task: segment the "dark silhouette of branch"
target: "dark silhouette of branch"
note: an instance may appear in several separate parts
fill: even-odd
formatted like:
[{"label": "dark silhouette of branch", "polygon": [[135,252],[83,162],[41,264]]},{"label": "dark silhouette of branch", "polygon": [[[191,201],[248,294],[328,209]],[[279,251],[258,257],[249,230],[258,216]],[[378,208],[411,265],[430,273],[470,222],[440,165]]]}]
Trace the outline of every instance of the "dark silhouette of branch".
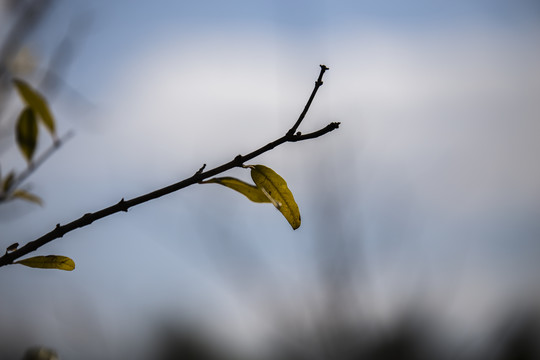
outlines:
[{"label": "dark silhouette of branch", "polygon": [[238,155],[233,160],[209,170],[204,171],[206,166],[204,165],[190,177],[173,184],[129,200],[121,199],[118,203],[102,209],[93,213],[87,213],[75,220],[64,225],[57,224],[54,229],[37,239],[12,252],[7,253],[0,258],[0,266],[12,264],[15,260],[29,253],[54,240],[62,237],[67,233],[74,230],[91,224],[95,221],[118,212],[127,212],[129,208],[172,193],[189,186],[199,183],[203,180],[221,173],[236,167],[242,167],[245,162],[254,158],[286,142],[296,142],[316,138],[326,134],[338,128],[341,123],[333,122],[319,130],[308,134],[295,133],[300,124],[307,113],[315,95],[319,87],[323,84],[322,79],[324,72],[329,69],[325,65],[321,65],[321,70],[313,91],[304,109],[293,127],[287,131],[285,135],[265,145],[260,148],[245,155]]},{"label": "dark silhouette of branch", "polygon": [[315,83],[315,86],[303,110],[298,119],[291,129],[289,130],[287,134],[292,134],[296,131],[303,120],[308,111],[311,104],[317,92],[319,87],[323,85],[323,83],[322,79],[325,72],[325,71],[329,69],[329,68],[324,65],[320,65],[321,69],[319,76]]}]

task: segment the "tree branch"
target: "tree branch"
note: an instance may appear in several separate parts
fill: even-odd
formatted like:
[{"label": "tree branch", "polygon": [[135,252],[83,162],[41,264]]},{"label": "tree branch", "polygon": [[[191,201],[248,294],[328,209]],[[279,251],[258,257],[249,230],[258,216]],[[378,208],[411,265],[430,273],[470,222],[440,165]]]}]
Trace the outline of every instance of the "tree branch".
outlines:
[{"label": "tree branch", "polygon": [[205,164],[196,173],[190,177],[173,184],[140,196],[127,200],[121,199],[118,203],[102,209],[93,213],[87,213],[75,220],[64,225],[57,224],[54,229],[37,239],[12,252],[7,253],[0,258],[0,266],[12,264],[15,260],[29,253],[54,240],[62,237],[67,233],[79,228],[89,225],[95,221],[118,212],[127,212],[129,208],[172,193],[189,186],[199,183],[203,180],[221,173],[236,167],[241,167],[245,162],[254,158],[286,142],[296,142],[316,138],[326,134],[338,128],[340,123],[334,122],[317,131],[303,135],[299,133],[294,134],[300,124],[305,116],[314,97],[318,89],[322,84],[322,79],[324,72],[329,69],[325,65],[321,65],[321,71],[317,80],[313,91],[304,109],[299,118],[292,128],[283,136],[245,155],[239,155],[230,161],[226,163],[204,172]]},{"label": "tree branch", "polygon": [[330,69],[324,65],[320,65],[321,70],[318,78],[315,83],[315,86],[303,110],[298,119],[291,129],[289,130],[287,134],[291,135],[295,133],[307,113],[312,102],[320,86],[324,85],[323,84],[322,78],[326,70]]}]

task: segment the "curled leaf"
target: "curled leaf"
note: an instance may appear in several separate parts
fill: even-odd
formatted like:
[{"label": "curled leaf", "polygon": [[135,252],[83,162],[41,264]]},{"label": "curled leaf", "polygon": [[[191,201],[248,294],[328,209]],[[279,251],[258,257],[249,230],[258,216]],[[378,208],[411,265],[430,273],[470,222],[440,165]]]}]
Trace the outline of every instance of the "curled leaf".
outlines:
[{"label": "curled leaf", "polygon": [[202,182],[200,182],[204,184],[209,183],[217,183],[237,191],[245,196],[250,200],[254,202],[262,203],[266,203],[271,202],[267,196],[257,187],[238,179],[231,177],[221,177],[219,178],[213,178]]},{"label": "curled leaf", "polygon": [[293,229],[297,229],[301,223],[301,219],[298,206],[285,180],[273,170],[263,165],[250,165],[251,171],[251,177],[257,186],[283,215],[290,224]]},{"label": "curled leaf", "polygon": [[37,256],[17,261],[14,263],[23,265],[34,268],[49,269],[57,269],[61,270],[70,271],[74,270],[75,264],[73,260],[68,257],[55,255],[49,255],[47,256]]},{"label": "curled leaf", "polygon": [[12,197],[22,199],[27,201],[32,202],[41,206],[43,205],[43,202],[41,198],[36,195],[33,194],[21,189],[18,189],[13,192]]},{"label": "curled leaf", "polygon": [[31,162],[34,153],[36,149],[38,136],[38,126],[36,118],[34,112],[30,107],[26,107],[21,113],[18,119],[16,126],[16,138],[17,144],[22,153],[28,162]]},{"label": "curled leaf", "polygon": [[39,92],[34,89],[24,81],[19,79],[12,80],[13,81],[21,97],[27,105],[31,107],[39,116],[45,126],[54,137],[56,136],[55,127],[55,122],[46,100]]}]

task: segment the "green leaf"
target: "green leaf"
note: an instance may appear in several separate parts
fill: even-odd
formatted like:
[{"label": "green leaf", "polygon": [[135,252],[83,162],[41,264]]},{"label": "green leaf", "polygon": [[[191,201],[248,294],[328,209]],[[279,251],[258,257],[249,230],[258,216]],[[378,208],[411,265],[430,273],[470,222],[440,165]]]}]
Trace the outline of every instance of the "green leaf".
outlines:
[{"label": "green leaf", "polygon": [[261,203],[266,203],[271,202],[269,198],[257,187],[238,179],[231,177],[222,177],[220,178],[213,178],[206,181],[200,182],[204,184],[209,183],[216,183],[230,188],[237,191],[245,196],[250,200],[254,202]]},{"label": "green leaf", "polygon": [[251,177],[257,186],[283,215],[290,224],[293,229],[297,229],[301,223],[300,213],[296,202],[284,179],[273,170],[263,165],[250,165],[251,171]]},{"label": "green leaf", "polygon": [[45,126],[54,137],[56,137],[55,126],[55,122],[46,100],[42,95],[25,82],[19,79],[14,79],[13,81],[20,95],[26,104],[32,108],[39,116]]},{"label": "green leaf", "polygon": [[36,195],[30,193],[26,191],[21,189],[18,189],[13,192],[12,196],[15,198],[23,199],[24,200],[35,203],[41,206],[43,205],[43,202],[41,198]]},{"label": "green leaf", "polygon": [[46,256],[37,256],[17,261],[14,263],[23,265],[34,268],[49,269],[56,269],[68,271],[71,271],[75,269],[75,264],[73,260],[68,257],[63,256],[51,255]]},{"label": "green leaf", "polygon": [[18,119],[16,126],[16,140],[20,150],[28,162],[31,162],[34,153],[36,149],[38,136],[38,126],[36,118],[34,112],[30,107],[26,107],[21,113]]}]

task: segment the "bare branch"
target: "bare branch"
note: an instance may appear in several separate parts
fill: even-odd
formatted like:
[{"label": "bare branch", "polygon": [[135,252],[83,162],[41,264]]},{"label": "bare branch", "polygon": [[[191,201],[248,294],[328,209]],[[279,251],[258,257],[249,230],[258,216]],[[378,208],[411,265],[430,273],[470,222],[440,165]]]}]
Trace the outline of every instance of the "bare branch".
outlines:
[{"label": "bare branch", "polygon": [[313,90],[303,110],[298,119],[291,129],[289,130],[287,134],[291,135],[295,133],[307,113],[312,102],[320,86],[324,85],[323,84],[322,78],[326,70],[330,69],[324,65],[320,65],[321,70],[317,80],[316,80],[314,89]]},{"label": "bare branch", "polygon": [[305,116],[314,97],[318,89],[322,84],[322,77],[324,73],[328,68],[321,64],[321,72],[318,78],[314,89],[300,117],[293,127],[283,136],[245,155],[238,155],[231,161],[204,172],[205,164],[192,176],[178,182],[132,199],[127,200],[121,199],[118,203],[102,209],[93,213],[87,213],[75,220],[64,225],[57,224],[54,229],[37,239],[12,252],[7,253],[0,258],[0,266],[12,264],[15,260],[29,253],[54,240],[62,237],[67,233],[76,229],[89,225],[95,221],[121,211],[126,212],[132,207],[166,195],[172,193],[189,186],[199,183],[203,180],[221,173],[236,167],[241,167],[243,163],[256,157],[286,142],[296,142],[316,138],[326,134],[338,128],[340,123],[334,122],[319,130],[305,135],[294,133]]}]

